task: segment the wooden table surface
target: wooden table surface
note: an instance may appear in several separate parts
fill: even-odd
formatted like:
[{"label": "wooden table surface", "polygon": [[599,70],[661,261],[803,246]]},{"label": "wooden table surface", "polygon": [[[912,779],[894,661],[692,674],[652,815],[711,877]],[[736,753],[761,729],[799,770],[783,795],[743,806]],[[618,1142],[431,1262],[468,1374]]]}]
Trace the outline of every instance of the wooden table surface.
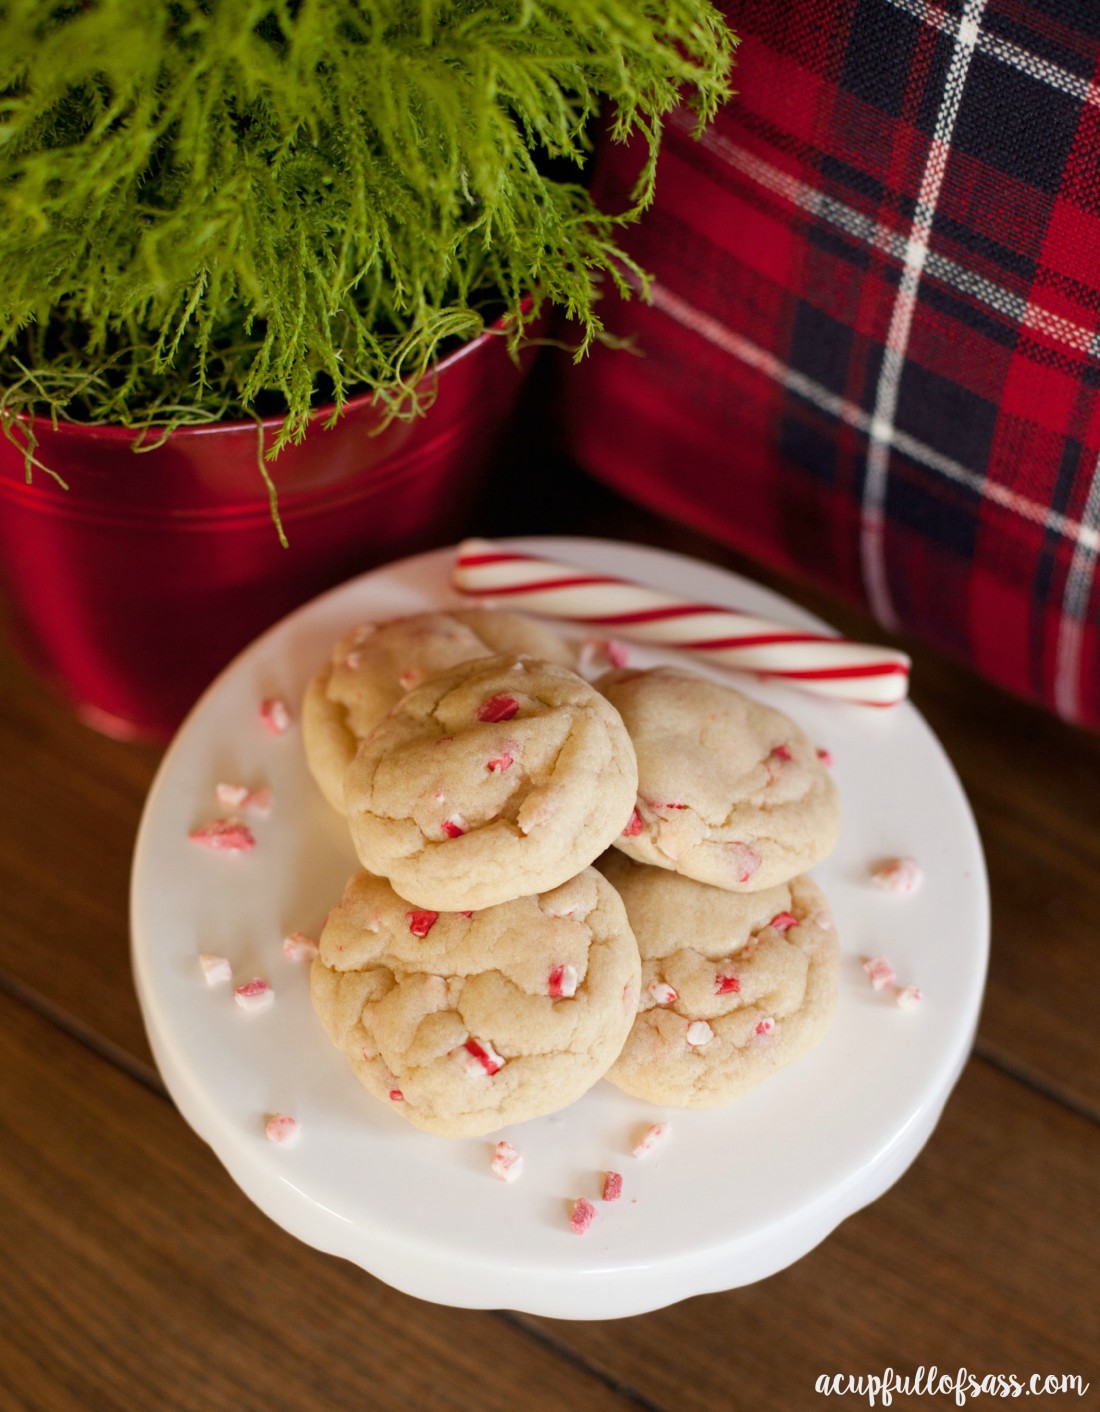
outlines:
[{"label": "wooden table surface", "polygon": [[[764,1282],[634,1318],[588,1323],[442,1308],[399,1294],[347,1263],[302,1246],[254,1208],[174,1109],[154,1068],[135,998],[128,959],[127,887],[134,833],[161,751],[105,739],[84,727],[4,648],[0,655],[0,1242],[0,1410],[106,1412],[380,1409],[808,1409],[831,1404],[814,1390],[821,1374],[913,1374],[921,1366],[979,1375],[1082,1375],[1089,1392],[1028,1398],[1028,1406],[1100,1407],[1097,1252],[1100,1221],[1100,1047],[1096,1024],[1100,954],[1100,741],[1003,694],[931,650],[902,641],[915,658],[912,697],[944,744],[967,788],[986,850],[993,904],[992,966],[977,1045],[941,1123],[915,1164],[881,1200],[847,1221],[803,1261]],[[535,484],[519,509],[495,497],[481,507],[478,532],[584,533],[658,544],[753,574],[861,639],[883,637],[861,613],[748,565],[709,541],[634,509],[563,467],[552,489]],[[955,1407],[947,1393],[895,1400],[899,1407]],[[855,1394],[832,1405],[869,1406]]]}]

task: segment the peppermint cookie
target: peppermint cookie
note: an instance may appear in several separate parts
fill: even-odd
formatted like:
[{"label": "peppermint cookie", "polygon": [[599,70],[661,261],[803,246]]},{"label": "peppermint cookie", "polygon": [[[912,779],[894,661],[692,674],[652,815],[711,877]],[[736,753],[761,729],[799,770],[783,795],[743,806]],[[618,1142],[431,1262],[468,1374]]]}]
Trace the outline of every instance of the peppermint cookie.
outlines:
[{"label": "peppermint cookie", "polygon": [[424,613],[375,624],[365,623],[344,634],[335,645],[330,658],[311,679],[302,706],[303,739],[309,768],[330,805],[344,813],[343,776],[361,740],[413,686],[464,661],[505,653],[526,654],[572,667],[575,661],[575,650],[549,628],[521,615],[482,608],[452,613]]},{"label": "peppermint cookie", "polygon": [[409,692],[363,742],[345,776],[345,797],[353,843],[362,866],[391,880],[397,892],[417,906],[442,911],[478,909],[559,886],[587,866],[619,835],[631,815],[638,781],[634,750],[617,710],[601,695],[568,668],[531,658],[502,656],[467,662]]},{"label": "peppermint cookie", "polygon": [[580,1097],[604,1074],[622,1047],[636,1014],[640,973],[638,950],[617,892],[590,867],[557,890],[472,913],[438,913],[410,908],[384,880],[361,871],[350,880],[341,903],[328,915],[311,973],[312,1001],[325,1029],[365,1087],[419,1128],[445,1136],[475,1136],[560,1109]]},{"label": "peppermint cookie", "polygon": [[595,684],[619,710],[635,745],[639,768],[639,794],[635,810],[616,846],[634,858],[728,890],[753,892],[787,880],[819,863],[835,846],[840,826],[839,798],[832,778],[807,736],[785,715],[707,677],[668,667],[606,674]]},{"label": "peppermint cookie", "polygon": [[640,1011],[622,1052],[606,1077],[628,1093],[658,1104],[692,1107],[716,1106],[735,1098],[812,1049],[825,1035],[834,1016],[839,978],[839,949],[829,909],[821,890],[807,877],[748,895],[716,889],[665,870],[640,865],[613,851],[599,865],[622,897],[643,958]]}]

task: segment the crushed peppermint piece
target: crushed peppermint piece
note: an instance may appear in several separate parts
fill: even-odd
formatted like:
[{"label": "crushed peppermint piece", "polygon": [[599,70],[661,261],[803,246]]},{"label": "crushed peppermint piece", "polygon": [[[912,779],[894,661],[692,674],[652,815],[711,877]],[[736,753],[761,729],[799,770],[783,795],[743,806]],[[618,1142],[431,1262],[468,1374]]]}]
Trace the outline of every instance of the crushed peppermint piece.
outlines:
[{"label": "crushed peppermint piece", "polygon": [[873,987],[877,992],[896,983],[896,975],[890,963],[883,957],[867,958],[862,962],[863,968]]},{"label": "crushed peppermint piece", "polygon": [[405,669],[399,675],[399,684],[404,692],[408,692],[419,682],[421,674],[415,670],[411,669]]},{"label": "crushed peppermint piece", "polygon": [[622,831],[622,836],[627,837],[631,837],[636,836],[642,833],[644,829],[644,823],[638,809],[635,807],[628,822]]},{"label": "crushed peppermint piece", "polygon": [[502,1140],[496,1144],[490,1167],[493,1174],[503,1182],[510,1183],[518,1179],[522,1173],[524,1162],[523,1156],[510,1142]]},{"label": "crushed peppermint piece", "polygon": [[188,836],[191,842],[210,850],[231,853],[243,853],[253,850],[256,845],[256,840],[250,829],[242,821],[231,818],[217,818],[209,821],[192,830]]},{"label": "crushed peppermint piece", "polygon": [[761,1019],[755,1027],[755,1034],[762,1037],[770,1036],[774,1032],[775,1026],[775,1019],[769,1016]]},{"label": "crushed peppermint piece", "polygon": [[473,910],[463,910],[458,914],[468,919],[471,918],[473,914]]},{"label": "crushed peppermint piece", "polygon": [[285,936],[283,942],[283,953],[289,959],[297,962],[312,961],[318,954],[319,949],[317,942],[301,931],[294,931]]},{"label": "crushed peppermint piece", "polygon": [[700,1019],[692,1022],[688,1025],[685,1037],[687,1043],[693,1047],[702,1047],[709,1043],[714,1037],[714,1031],[706,1021]]},{"label": "crushed peppermint piece", "polygon": [[822,748],[818,748],[816,752],[817,757],[827,769],[833,768],[835,762],[832,754],[829,750]]},{"label": "crushed peppermint piece", "polygon": [[883,889],[904,896],[912,895],[920,885],[923,877],[922,871],[915,859],[908,857],[900,857],[884,862],[872,871],[872,879],[876,885]]},{"label": "crushed peppermint piece", "polygon": [[229,808],[238,808],[243,804],[249,793],[248,788],[243,785],[220,782],[216,785],[215,792],[218,802]]},{"label": "crushed peppermint piece", "polygon": [[602,1192],[602,1200],[608,1202],[620,1199],[622,1195],[623,1179],[620,1173],[608,1170],[605,1174]]},{"label": "crushed peppermint piece", "polygon": [[243,808],[260,816],[265,817],[270,814],[274,798],[274,793],[270,786],[263,786],[258,789],[249,792],[243,802]]},{"label": "crushed peppermint piece", "polygon": [[412,934],[421,938],[426,937],[434,925],[439,916],[438,912],[429,910],[410,910],[405,914],[409,925],[409,929]]},{"label": "crushed peppermint piece", "polygon": [[570,1227],[575,1234],[582,1235],[587,1232],[596,1216],[596,1207],[585,1198],[581,1197],[574,1203],[569,1220]]},{"label": "crushed peppermint piece", "polygon": [[512,719],[518,712],[519,704],[515,697],[505,694],[498,694],[481,703],[475,714],[479,721],[493,723]]},{"label": "crushed peppermint piece", "polygon": [[215,793],[219,803],[229,808],[249,811],[265,817],[270,813],[274,797],[272,789],[265,785],[256,790],[250,790],[244,785],[225,782],[221,782],[216,785]]},{"label": "crushed peppermint piece", "polygon": [[463,836],[467,831],[467,825],[465,819],[457,813],[443,820],[441,827],[445,835],[449,838],[455,838]]},{"label": "crushed peppermint piece", "polygon": [[265,1134],[270,1141],[277,1144],[291,1144],[297,1141],[301,1132],[301,1126],[295,1118],[282,1114],[271,1114],[265,1122]]},{"label": "crushed peppermint piece", "polygon": [[633,1156],[640,1158],[644,1157],[665,1141],[670,1130],[669,1122],[662,1121],[648,1127],[633,1149]]},{"label": "crushed peppermint piece", "polygon": [[627,666],[629,661],[629,653],[625,644],[611,639],[599,638],[589,638],[582,642],[578,651],[578,664],[582,671],[594,671],[609,666],[616,669],[621,669]]},{"label": "crushed peppermint piece", "polygon": [[266,1010],[275,1000],[275,992],[267,981],[261,978],[254,978],[235,988],[234,995],[237,1005],[246,1011],[254,1013]]},{"label": "crushed peppermint piece", "polygon": [[261,702],[260,711],[261,721],[266,730],[275,735],[282,735],[288,730],[292,719],[290,711],[285,701],[278,697],[265,699]]},{"label": "crushed peppermint piece", "polygon": [[482,1073],[491,1076],[500,1071],[506,1063],[503,1057],[496,1053],[491,1044],[486,1041],[484,1044],[470,1037],[463,1046],[469,1057],[465,1061],[466,1072],[475,1075]]},{"label": "crushed peppermint piece", "polygon": [[741,986],[740,979],[735,975],[718,974],[715,978],[714,989],[716,994],[720,995],[740,992]]},{"label": "crushed peppermint piece", "polygon": [[777,931],[784,932],[797,925],[797,918],[790,912],[785,911],[777,914],[769,921],[769,926]]},{"label": "crushed peppermint piece", "polygon": [[504,751],[501,755],[491,759],[487,763],[486,767],[490,772],[499,773],[504,773],[514,762],[514,757],[510,754]]},{"label": "crushed peppermint piece", "polygon": [[742,842],[732,842],[728,847],[737,882],[743,884],[751,880],[760,867],[761,859],[760,854],[749,845]]},{"label": "crushed peppermint piece", "polygon": [[228,982],[232,979],[232,969],[227,957],[205,953],[199,955],[199,963],[206,983],[211,986]]},{"label": "crushed peppermint piece", "polygon": [[776,759],[785,762],[790,762],[793,758],[790,748],[783,743],[772,748],[770,755]]},{"label": "crushed peppermint piece", "polygon": [[578,973],[576,967],[571,964],[566,963],[555,966],[550,973],[549,979],[548,994],[555,998],[570,998],[576,995],[578,984]]},{"label": "crushed peppermint piece", "polygon": [[389,1100],[396,1103],[404,1101],[404,1096],[401,1089],[396,1087],[389,1090],[388,1095]]},{"label": "crushed peppermint piece", "polygon": [[647,988],[657,1005],[666,1005],[674,1003],[678,997],[678,992],[668,982],[654,981],[649,984]]},{"label": "crushed peppermint piece", "polygon": [[896,988],[895,997],[895,1002],[902,1010],[909,1010],[917,1008],[923,1000],[923,993],[919,987],[912,985]]}]

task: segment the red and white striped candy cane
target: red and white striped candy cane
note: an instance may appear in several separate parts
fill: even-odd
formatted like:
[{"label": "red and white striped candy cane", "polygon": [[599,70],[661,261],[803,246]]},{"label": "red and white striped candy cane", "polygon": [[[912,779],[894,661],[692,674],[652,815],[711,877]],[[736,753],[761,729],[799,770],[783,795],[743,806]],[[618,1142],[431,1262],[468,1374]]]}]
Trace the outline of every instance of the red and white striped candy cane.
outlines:
[{"label": "red and white striped candy cane", "polygon": [[508,549],[480,539],[461,543],[453,572],[453,585],[467,597],[505,599],[511,608],[609,630],[617,635],[689,652],[728,667],[780,679],[823,696],[877,706],[893,705],[905,699],[911,660],[900,651],[792,628],[747,613],[686,600],[634,583]]}]

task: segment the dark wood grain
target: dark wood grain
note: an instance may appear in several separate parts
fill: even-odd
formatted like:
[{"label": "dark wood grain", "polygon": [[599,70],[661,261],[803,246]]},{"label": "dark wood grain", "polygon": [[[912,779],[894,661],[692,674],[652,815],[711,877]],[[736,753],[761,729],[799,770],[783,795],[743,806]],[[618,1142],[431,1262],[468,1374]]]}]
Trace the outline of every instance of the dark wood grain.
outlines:
[{"label": "dark wood grain", "polygon": [[559,1409],[570,1405],[622,1411],[639,1403],[549,1344],[494,1314],[432,1307],[393,1291],[344,1261],[319,1254],[283,1233],[250,1204],[166,1101],[10,999],[0,997],[0,1245],[5,1257],[0,1289],[0,1406],[56,1412],[278,1412],[405,1409]]},{"label": "dark wood grain", "polygon": [[[793,1267],[756,1286],[700,1298],[632,1320],[555,1327],[595,1366],[614,1376],[645,1365],[647,1394],[678,1412],[747,1405],[803,1409],[815,1405],[814,1384],[821,1373],[913,1373],[920,1365],[1024,1376],[1052,1370],[1085,1376],[1100,1406],[1100,1361],[1097,1357],[1096,1173],[1100,1168],[1100,1135],[1095,1124],[1026,1089],[982,1060],[973,1060],[929,1145],[912,1168],[882,1200],[847,1221],[825,1243]],[[928,1400],[899,1401],[898,1406],[954,1406],[950,1395]],[[760,1400],[741,1402],[747,1386]]]}]

